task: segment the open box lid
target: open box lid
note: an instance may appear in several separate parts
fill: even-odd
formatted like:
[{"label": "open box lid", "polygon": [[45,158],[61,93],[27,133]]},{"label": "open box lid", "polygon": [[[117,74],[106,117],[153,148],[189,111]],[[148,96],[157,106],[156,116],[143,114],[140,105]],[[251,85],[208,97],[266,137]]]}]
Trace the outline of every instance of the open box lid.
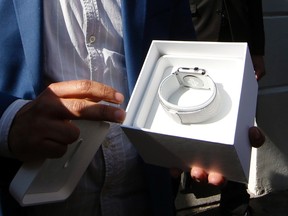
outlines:
[{"label": "open box lid", "polygon": [[81,121],[83,120],[73,122],[80,128],[80,134],[79,139],[69,146],[67,151],[64,156],[58,159],[48,159],[44,161],[31,163],[24,163],[12,181],[9,190],[13,197],[18,201],[21,206],[25,206],[49,203],[64,200],[69,197],[75,188],[104,139],[109,129],[109,123],[92,121]]}]

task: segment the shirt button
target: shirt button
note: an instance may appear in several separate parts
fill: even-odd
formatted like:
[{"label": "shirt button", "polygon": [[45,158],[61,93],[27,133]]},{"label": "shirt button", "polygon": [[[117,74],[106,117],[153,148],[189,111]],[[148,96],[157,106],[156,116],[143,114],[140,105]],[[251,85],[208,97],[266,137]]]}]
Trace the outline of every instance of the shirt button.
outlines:
[{"label": "shirt button", "polygon": [[91,37],[90,35],[89,42],[90,44],[91,42],[91,44],[95,42],[96,40],[96,38],[93,34]]}]

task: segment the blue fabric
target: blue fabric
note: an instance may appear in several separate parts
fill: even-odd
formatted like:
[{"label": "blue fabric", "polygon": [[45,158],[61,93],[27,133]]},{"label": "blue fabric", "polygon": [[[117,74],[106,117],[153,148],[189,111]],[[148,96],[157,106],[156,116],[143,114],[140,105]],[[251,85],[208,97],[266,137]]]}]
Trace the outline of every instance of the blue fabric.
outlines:
[{"label": "blue fabric", "polygon": [[2,111],[4,112],[7,107],[17,99],[19,98],[15,97],[10,97],[12,96],[1,92],[0,91],[0,96],[1,100],[0,107],[1,113]]},{"label": "blue fabric", "polygon": [[[40,67],[42,61],[40,49],[41,47],[41,26],[40,28],[41,20],[40,7],[43,1],[35,0],[13,0],[8,1],[0,0],[0,13],[2,17],[0,20],[0,46],[1,44],[0,53],[0,92],[6,92],[7,95],[1,94],[0,101],[0,117],[12,100],[13,102],[13,97],[9,98],[8,94],[16,97],[28,99],[34,98],[39,92],[42,85]],[[18,9],[16,12],[14,8]]]},{"label": "blue fabric", "polygon": [[128,82],[130,93],[132,92],[135,83],[138,76],[139,70],[141,66],[143,53],[144,29],[145,23],[146,5],[146,1],[130,0],[122,0],[122,9],[123,31],[125,56],[126,64],[128,75]]},{"label": "blue fabric", "polygon": [[124,42],[126,65],[128,73],[128,78],[130,93],[132,92],[147,52],[151,44],[152,40],[193,40],[195,37],[195,33],[192,22],[189,6],[189,2],[186,0],[148,0],[144,1],[130,0],[122,0],[122,11],[124,35]]}]

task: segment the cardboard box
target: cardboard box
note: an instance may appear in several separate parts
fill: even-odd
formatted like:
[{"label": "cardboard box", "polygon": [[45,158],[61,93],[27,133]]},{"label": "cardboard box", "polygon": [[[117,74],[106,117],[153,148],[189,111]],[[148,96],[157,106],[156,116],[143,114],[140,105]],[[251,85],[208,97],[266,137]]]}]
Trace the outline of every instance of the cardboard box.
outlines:
[{"label": "cardboard box", "polygon": [[106,135],[109,129],[109,124],[105,122],[88,121],[80,120],[73,122],[80,128],[80,135],[79,139],[69,146],[67,151],[64,156],[58,159],[49,159],[42,161],[30,163],[24,163],[12,181],[9,190],[13,197],[18,201],[21,206],[26,206],[42,204],[60,201],[68,198],[75,188],[83,174],[87,168]]},{"label": "cardboard box", "polygon": [[[124,131],[135,146],[145,162],[170,168],[177,167],[189,172],[192,165],[204,168],[207,172],[212,171],[220,172],[230,180],[241,182],[248,182],[251,150],[248,135],[248,128],[254,125],[254,120],[258,87],[248,47],[246,43],[189,42],[174,41],[153,41],[150,48],[128,105],[126,119],[122,126]],[[179,67],[197,67],[205,69],[216,84],[220,97],[220,106],[216,115],[207,121],[195,124],[183,125],[169,117],[159,102],[157,92],[161,81]]]}]

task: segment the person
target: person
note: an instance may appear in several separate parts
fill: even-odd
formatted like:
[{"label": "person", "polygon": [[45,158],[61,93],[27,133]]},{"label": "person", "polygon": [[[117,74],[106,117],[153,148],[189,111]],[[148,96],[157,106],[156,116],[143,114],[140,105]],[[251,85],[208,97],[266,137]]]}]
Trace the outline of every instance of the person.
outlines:
[{"label": "person", "polygon": [[[265,39],[263,22],[262,5],[261,0],[250,1],[248,0],[234,0],[230,1],[222,0],[190,0],[190,6],[192,14],[192,18],[195,28],[197,36],[197,40],[204,41],[237,42],[247,42],[248,44],[255,72],[256,79],[259,80],[265,75],[264,54],[265,48]],[[250,197],[247,191],[247,185],[230,181],[227,181],[226,185],[221,189],[220,210],[222,215],[242,215],[249,214],[249,201]],[[190,174],[184,177],[186,190],[187,192],[190,188],[198,185],[190,178]]]},{"label": "person", "polygon": [[[71,215],[110,215],[163,215],[167,216],[175,214],[171,177],[179,176],[179,171],[146,164],[141,160],[133,146],[122,132],[119,125],[126,118],[124,110],[135,83],[150,44],[153,39],[178,40],[193,40],[194,34],[188,0],[145,0],[141,1],[121,0],[61,0],[55,1],[27,0],[0,0],[1,25],[0,50],[0,132],[1,206],[3,215]],[[71,196],[66,201],[22,208],[13,200],[8,191],[9,184],[22,162],[61,157],[67,151],[67,146],[78,138],[79,130],[73,123],[72,119],[85,119],[111,122],[110,131]],[[194,178],[220,186],[225,180],[221,174],[213,172],[209,173],[198,167],[194,167],[190,171]],[[263,137],[257,128],[251,128],[249,132],[252,138],[251,144],[262,143]]]},{"label": "person", "polygon": [[258,81],[265,75],[265,66],[264,62],[265,46],[265,38],[262,7],[262,1],[260,0],[251,1],[247,0],[234,0],[230,1],[222,0],[190,0],[190,5],[193,23],[197,34],[197,40],[204,41],[236,42],[247,42],[253,63],[256,77]]}]

